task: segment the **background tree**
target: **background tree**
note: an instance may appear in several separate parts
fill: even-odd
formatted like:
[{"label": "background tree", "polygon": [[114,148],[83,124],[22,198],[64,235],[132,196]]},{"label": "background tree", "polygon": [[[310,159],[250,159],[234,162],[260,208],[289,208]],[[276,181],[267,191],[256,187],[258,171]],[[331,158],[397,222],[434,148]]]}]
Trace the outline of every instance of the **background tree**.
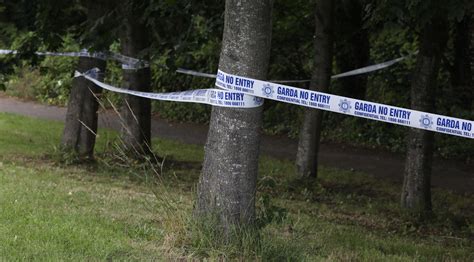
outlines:
[{"label": "background tree", "polygon": [[[85,160],[92,159],[93,155],[96,138],[98,122],[98,97],[102,93],[102,89],[86,79],[79,77],[74,80],[69,99],[61,145],[64,151],[76,153],[79,158]],[[109,37],[110,32],[109,28],[115,28],[105,22],[107,16],[110,16],[110,10],[113,10],[111,1],[84,1],[87,15],[85,26],[90,29],[81,36],[84,44],[91,46],[90,51],[97,50],[107,50],[113,38]],[[96,58],[80,57],[77,68],[78,72],[84,72],[97,67],[100,71],[96,78],[103,81],[103,73],[105,72],[106,62]],[[102,37],[95,37],[100,34]]]},{"label": "background tree", "polygon": [[[19,50],[20,54],[18,58],[27,58],[31,59],[33,64],[40,58],[33,53],[42,45],[52,52],[62,44],[62,37],[68,33],[78,32],[76,25],[84,21],[85,17],[81,11],[80,5],[77,1],[69,2],[54,0],[46,0],[44,1],[9,1],[5,3],[6,15],[4,19],[9,21],[19,31],[27,31],[23,38],[20,40],[15,48]],[[83,79],[75,80],[68,110],[65,129],[61,144],[65,148],[70,148],[87,158],[92,156],[94,141],[95,143],[95,133],[97,129],[97,106],[94,95],[91,92],[97,93],[101,91]],[[87,58],[80,58],[78,65],[79,71],[85,71],[97,66],[103,70],[105,70],[105,62]],[[88,15],[89,18],[98,19],[101,8],[90,8]],[[10,31],[14,31],[10,27]]]},{"label": "background tree", "polygon": [[[472,4],[456,2],[450,2],[430,1],[428,4],[416,5],[409,3],[407,5],[411,10],[419,14],[423,14],[418,21],[421,29],[420,38],[420,51],[417,58],[417,63],[411,87],[411,108],[418,110],[430,112],[434,111],[434,106],[436,94],[438,92],[435,88],[440,62],[448,37],[448,21],[459,20],[465,15],[465,11],[470,12]],[[401,197],[401,203],[402,207],[418,215],[423,215],[431,212],[431,186],[430,181],[434,142],[433,141],[434,133],[421,130],[410,129],[407,142],[408,146],[406,159],[404,180]]]},{"label": "background tree", "polygon": [[[235,109],[219,107],[213,107],[206,146],[202,173],[199,181],[196,214],[201,217],[217,215],[219,225],[229,238],[233,226],[254,224],[255,215],[255,200],[262,112],[262,107],[250,109]],[[271,19],[273,0],[258,1],[242,0],[227,0],[225,7],[225,22],[219,68],[228,73],[259,79],[265,79],[267,72],[270,52],[272,24]]]},{"label": "background tree", "polygon": [[[124,120],[121,136],[127,153],[137,156],[151,155],[151,100],[130,95],[126,95],[123,103],[121,112]],[[150,44],[146,22],[142,17],[144,11],[146,6],[142,3],[138,3],[134,1],[122,3],[122,12],[124,15],[124,29],[121,35],[121,49],[123,54],[127,56],[149,60],[149,55],[146,54]],[[136,69],[123,69],[123,88],[139,91],[147,92],[151,92],[151,74],[150,67]]]},{"label": "background tree", "polygon": [[[314,60],[314,67],[310,87],[311,90],[326,92],[329,90],[332,62],[333,40],[334,0],[319,0],[316,5],[315,12],[315,30],[314,47],[315,51]],[[318,159],[319,145],[321,136],[323,115],[323,111],[314,109],[305,108],[303,122],[300,133],[296,162],[297,170],[301,176],[315,178],[317,177]]]},{"label": "background tree", "polygon": [[[421,41],[419,54],[417,58],[417,64],[413,76],[411,88],[411,109],[427,112],[433,112],[434,108],[434,99],[436,91],[437,79],[441,57],[446,44],[448,30],[447,25],[447,21],[443,14],[434,14],[432,19],[423,27],[420,37]],[[408,148],[406,156],[404,181],[402,190],[401,201],[402,207],[418,213],[428,212],[431,211],[431,184],[430,180],[433,154],[433,146],[434,132],[411,128],[408,137]]]},{"label": "background tree", "polygon": [[[97,100],[103,89],[82,77],[74,78],[68,104],[63,135],[61,141],[62,150],[76,153],[78,157],[84,160],[91,160],[93,156],[98,124],[98,112],[99,105]],[[105,72],[106,62],[97,58],[80,57],[77,66],[77,71],[81,72],[85,72],[93,68],[98,68],[101,72]],[[100,81],[103,81],[103,73],[99,73],[96,78]]]}]

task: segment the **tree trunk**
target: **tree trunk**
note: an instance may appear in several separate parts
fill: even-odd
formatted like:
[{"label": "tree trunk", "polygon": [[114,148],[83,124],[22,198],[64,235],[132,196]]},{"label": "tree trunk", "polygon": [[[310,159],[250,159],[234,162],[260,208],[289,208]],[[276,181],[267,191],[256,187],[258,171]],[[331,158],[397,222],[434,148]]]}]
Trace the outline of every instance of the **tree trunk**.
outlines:
[{"label": "tree trunk", "polygon": [[[419,129],[411,128],[409,132],[407,146],[408,144],[405,166],[404,180],[401,197],[401,207],[415,214],[422,215],[431,212],[431,184],[430,180],[431,172],[434,138],[434,132],[426,131]],[[417,62],[411,86],[411,109],[429,112],[434,111],[435,86],[439,69],[440,59],[446,44],[447,36],[447,23],[445,19],[437,17],[432,19],[424,28],[421,37],[421,42],[420,51],[417,58]]]},{"label": "tree trunk", "polygon": [[[99,105],[96,97],[102,92],[102,89],[91,82],[82,77],[74,78],[68,104],[64,129],[61,144],[63,150],[77,154],[78,158],[82,160],[92,160],[97,132],[98,110]],[[77,66],[77,71],[81,72],[85,72],[93,68],[97,68],[101,71],[97,76],[98,81],[103,81],[106,66],[106,62],[102,60],[93,58],[80,57]],[[85,1],[84,3],[87,10],[87,19],[90,21],[95,21],[101,17],[111,5],[106,1]],[[104,44],[95,48],[103,48]]]},{"label": "tree trunk", "polygon": [[[323,92],[327,92],[329,88],[332,64],[333,34],[333,22],[334,4],[332,0],[321,0],[317,2],[315,13],[316,21],[315,40],[314,44],[315,48],[314,67],[310,89]],[[315,109],[305,108],[303,124],[300,130],[300,134],[296,162],[298,172],[301,176],[315,178],[317,177],[318,159],[318,155],[322,125],[323,111]]]},{"label": "tree trunk", "polygon": [[457,98],[456,101],[460,108],[467,110],[471,110],[472,101],[474,97],[474,90],[472,78],[470,50],[471,40],[471,31],[470,29],[472,16],[465,16],[462,21],[456,23],[455,37],[454,42],[454,63],[452,79],[453,89],[453,94]]},{"label": "tree trunk", "polygon": [[[151,154],[151,100],[126,94],[121,112],[124,121],[121,133],[122,138],[126,152],[132,156],[137,157],[143,157]],[[140,10],[136,9],[132,6],[124,12],[126,17],[124,34],[122,35],[121,42],[122,51],[124,55],[134,57],[140,57],[141,52],[149,46],[148,33],[145,26],[140,19]],[[150,67],[139,69],[123,69],[123,87],[127,89],[146,92],[151,92],[151,78]]]},{"label": "tree trunk", "polygon": [[[368,64],[370,56],[370,48],[367,30],[364,27],[364,8],[361,4],[361,0],[347,0],[341,2],[340,8],[338,8],[336,26],[339,38],[335,42],[337,52],[335,52],[337,66],[341,73],[365,66]],[[341,85],[342,90],[337,94],[359,99],[365,99],[367,80],[367,74],[359,75],[338,79]]]},{"label": "tree trunk", "polygon": [[[82,77],[78,77],[73,80],[71,93],[69,99],[64,129],[61,143],[63,150],[75,152],[79,158],[86,160],[93,158],[93,154],[97,130],[97,117],[98,103],[96,96],[102,92],[102,89],[91,82]],[[80,57],[77,68],[78,72],[84,72],[96,67],[100,69],[100,72],[105,72],[106,62],[101,60],[92,58]],[[98,77],[99,80],[104,77]]]},{"label": "tree trunk", "polygon": [[[234,109],[219,107],[213,107],[207,141],[205,148],[205,155],[202,172],[198,186],[198,196],[196,214],[201,217],[217,216],[219,225],[228,237],[233,226],[254,224],[255,214],[255,200],[260,138],[260,131],[262,115],[262,107],[250,109]],[[269,61],[271,40],[271,17],[273,0],[252,1],[248,0],[227,0],[225,7],[225,22],[222,47],[219,65],[220,69],[228,73],[259,79],[266,79]]]}]

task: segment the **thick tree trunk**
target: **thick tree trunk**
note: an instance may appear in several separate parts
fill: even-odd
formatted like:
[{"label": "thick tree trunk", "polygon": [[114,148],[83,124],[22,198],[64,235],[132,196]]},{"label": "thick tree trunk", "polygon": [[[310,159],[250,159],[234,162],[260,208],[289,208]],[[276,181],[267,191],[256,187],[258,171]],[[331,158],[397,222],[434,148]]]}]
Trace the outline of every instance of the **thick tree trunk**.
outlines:
[{"label": "thick tree trunk", "polygon": [[[131,155],[137,157],[147,156],[151,154],[151,101],[148,99],[127,95],[125,98],[121,113],[124,120],[123,127],[121,133],[122,138],[126,152]],[[131,10],[125,10],[126,18],[124,34],[121,39],[122,51],[125,56],[137,57],[147,48],[149,43],[148,38],[148,33],[144,24],[140,22],[139,10],[131,8]],[[136,70],[134,69],[123,69],[123,87],[127,89],[146,92],[151,92],[151,78],[150,67]]]},{"label": "thick tree trunk", "polygon": [[[61,143],[64,150],[75,152],[81,159],[92,159],[94,149],[97,130],[97,120],[98,102],[96,96],[102,92],[102,89],[91,82],[82,77],[78,77],[73,80],[72,88],[69,100],[64,129]],[[100,72],[105,72],[106,62],[104,61],[92,58],[80,57],[77,68],[78,72],[84,72],[96,67],[100,69]],[[98,75],[103,77],[103,74]]]},{"label": "thick tree trunk", "polygon": [[[250,109],[233,109],[213,106],[207,142],[205,148],[205,155],[202,172],[198,186],[198,196],[196,214],[201,217],[217,216],[220,225],[227,236],[233,226],[253,224],[255,217],[255,199],[259,152],[262,107]],[[225,23],[219,69],[229,73],[259,79],[266,79],[269,60],[271,40],[271,17],[273,0],[252,1],[248,0],[227,0],[225,7]]]},{"label": "thick tree trunk", "polygon": [[472,78],[470,50],[471,40],[471,24],[472,16],[465,16],[462,21],[458,22],[456,26],[454,42],[454,63],[452,81],[454,94],[457,99],[457,102],[460,107],[466,110],[470,110],[474,96],[474,90]]},{"label": "thick tree trunk", "polygon": [[[314,44],[315,48],[314,69],[310,89],[318,91],[327,92],[329,88],[332,64],[333,34],[334,4],[332,0],[321,0],[317,2],[315,13],[316,21],[315,40]],[[304,118],[300,133],[296,162],[298,172],[301,176],[306,177],[316,178],[318,169],[318,155],[322,125],[323,111],[319,110],[306,108],[304,112]]]},{"label": "thick tree trunk", "polygon": [[[98,111],[99,104],[97,100],[98,95],[102,92],[102,89],[91,82],[82,77],[74,78],[68,104],[64,129],[61,144],[64,151],[76,153],[80,160],[93,159],[93,155],[97,131]],[[94,68],[98,68],[101,72],[96,76],[98,80],[103,81],[106,66],[106,62],[102,60],[92,58],[80,57],[77,66],[77,71],[82,73]],[[106,1],[85,1],[84,3],[87,9],[87,18],[91,21],[95,21],[101,17],[111,4]]]},{"label": "thick tree trunk", "polygon": [[[412,128],[409,132],[407,146],[408,144],[405,166],[404,180],[401,197],[401,206],[413,213],[422,215],[431,212],[431,184],[430,180],[433,151],[434,133],[432,132]],[[447,34],[446,20],[438,18],[432,19],[431,23],[426,25],[421,36],[421,45],[411,87],[411,108],[417,110],[431,112],[434,110],[434,102],[436,81],[439,69],[440,59],[446,44]]]},{"label": "thick tree trunk", "polygon": [[[367,30],[364,27],[364,8],[361,4],[361,0],[347,0],[341,2],[340,8],[338,8],[336,26],[339,38],[335,43],[337,52],[335,52],[337,66],[341,73],[368,65],[370,54],[370,48]],[[338,79],[342,88],[339,93],[341,95],[359,99],[365,99],[367,80],[367,74]]]}]

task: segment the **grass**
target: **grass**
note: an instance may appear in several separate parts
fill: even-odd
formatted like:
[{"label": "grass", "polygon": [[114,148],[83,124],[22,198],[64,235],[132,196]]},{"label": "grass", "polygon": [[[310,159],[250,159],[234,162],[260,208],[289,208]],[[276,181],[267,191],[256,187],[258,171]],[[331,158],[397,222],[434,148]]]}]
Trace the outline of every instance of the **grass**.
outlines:
[{"label": "grass", "polygon": [[219,259],[317,261],[379,260],[402,261],[474,261],[474,202],[472,194],[460,195],[434,189],[433,198],[435,217],[422,223],[403,213],[398,207],[400,185],[378,180],[368,175],[341,170],[323,168],[319,182],[311,184],[298,180],[291,162],[261,157],[257,201],[259,222],[263,226],[258,237],[251,233],[243,234],[240,242],[224,246],[215,235],[192,218],[193,200],[203,154],[202,147],[181,144],[173,141],[157,139],[153,142],[154,150],[166,157],[161,184],[152,186],[133,175],[142,170],[116,168],[103,152],[108,150],[117,135],[111,131],[101,130],[97,148],[98,164],[91,166],[58,164],[53,158],[62,130],[61,123],[0,113],[0,260],[136,260]]}]

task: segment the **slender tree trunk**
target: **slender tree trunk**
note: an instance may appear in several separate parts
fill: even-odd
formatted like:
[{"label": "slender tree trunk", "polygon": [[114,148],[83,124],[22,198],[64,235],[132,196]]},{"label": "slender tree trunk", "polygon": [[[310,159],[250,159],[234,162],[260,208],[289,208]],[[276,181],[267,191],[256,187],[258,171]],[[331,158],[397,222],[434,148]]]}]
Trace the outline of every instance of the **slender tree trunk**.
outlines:
[{"label": "slender tree trunk", "polygon": [[471,24],[472,16],[465,16],[461,21],[456,24],[454,43],[454,63],[452,81],[454,94],[460,107],[466,110],[470,110],[474,96],[471,66],[470,48],[472,39],[471,38]]},{"label": "slender tree trunk", "polygon": [[[259,152],[262,107],[250,109],[233,109],[213,106],[207,142],[205,148],[205,155],[202,172],[198,186],[198,197],[196,209],[196,215],[201,217],[216,216],[224,233],[228,236],[233,226],[254,224],[255,215],[255,199]],[[271,38],[271,17],[273,0],[252,1],[248,0],[226,0],[225,11],[225,23],[219,68],[228,73],[260,79],[266,78],[269,61]]]},{"label": "slender tree trunk", "polygon": [[[370,48],[367,30],[364,27],[363,17],[365,12],[360,0],[347,0],[341,2],[340,8],[338,8],[336,24],[337,31],[339,36],[335,43],[337,52],[335,52],[337,66],[341,73],[365,66],[368,64],[370,56]],[[367,74],[338,79],[342,88],[339,93],[341,95],[359,99],[365,99],[367,80]]]},{"label": "slender tree trunk", "polygon": [[[316,23],[315,38],[314,44],[315,48],[314,69],[310,89],[318,91],[327,92],[329,88],[332,64],[333,32],[334,4],[332,0],[318,0],[315,10]],[[316,178],[318,169],[318,155],[322,125],[323,111],[314,109],[305,108],[303,124],[300,130],[300,134],[296,162],[297,170],[301,176],[306,177]]]},{"label": "slender tree trunk", "polygon": [[[124,120],[123,127],[121,131],[122,140],[127,153],[136,157],[146,156],[151,154],[151,100],[126,94],[121,112]],[[139,9],[129,5],[129,10],[125,10],[126,17],[124,34],[122,35],[121,42],[123,54],[132,57],[139,57],[146,47],[147,48],[149,43],[148,38],[148,33],[145,25],[141,22]],[[151,92],[151,78],[150,67],[136,70],[134,69],[123,69],[123,87],[132,90],[147,92]]]},{"label": "slender tree trunk", "polygon": [[[73,79],[72,88],[69,100],[64,129],[61,143],[64,150],[75,152],[81,159],[92,159],[94,149],[97,130],[97,118],[98,102],[96,96],[102,92],[102,89],[91,82],[82,77]],[[100,72],[105,72],[106,62],[101,60],[92,58],[80,57],[77,68],[78,72],[84,72],[96,67],[100,69]]]},{"label": "slender tree trunk", "polygon": [[[401,206],[413,213],[421,215],[431,212],[431,181],[430,183],[434,138],[434,133],[432,132],[412,128],[409,132],[407,146],[408,144],[405,166],[404,180],[401,197]],[[436,81],[439,69],[440,59],[446,44],[447,36],[447,23],[445,19],[437,17],[425,26],[421,36],[421,45],[411,87],[411,108],[417,110],[431,112],[434,110],[434,102]]]}]

